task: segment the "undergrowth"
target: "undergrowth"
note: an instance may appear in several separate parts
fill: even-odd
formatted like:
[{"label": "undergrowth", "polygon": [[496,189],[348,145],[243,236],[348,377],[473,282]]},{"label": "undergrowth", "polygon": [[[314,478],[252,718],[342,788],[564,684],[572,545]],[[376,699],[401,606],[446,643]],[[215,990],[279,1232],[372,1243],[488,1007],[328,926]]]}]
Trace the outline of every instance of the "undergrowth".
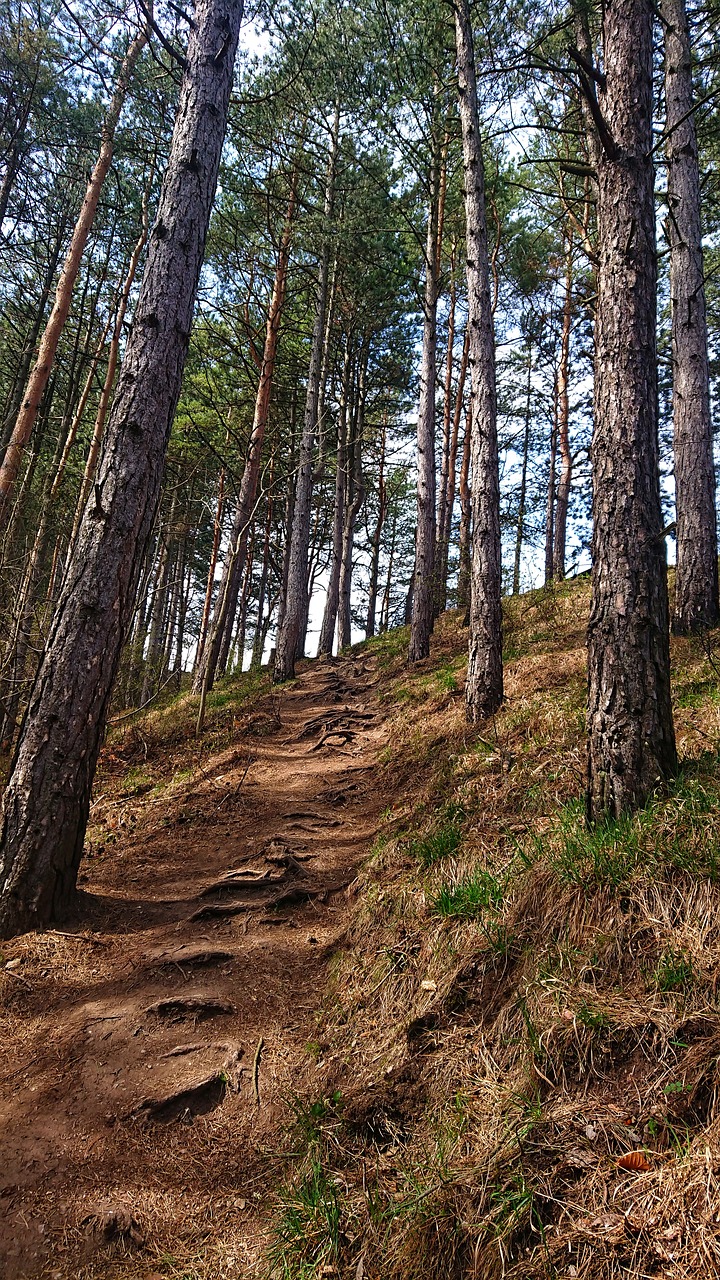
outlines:
[{"label": "undergrowth", "polygon": [[465,724],[461,697],[464,632],[459,614],[440,619],[431,660],[415,671],[404,666],[404,647],[385,637],[371,642],[383,665],[380,696],[392,712],[383,783],[394,796],[360,882],[348,946],[337,961],[322,1016],[323,1058],[297,1086],[307,1122],[299,1141],[297,1123],[281,1157],[270,1271],[276,1277],[362,1276],[366,1280],[531,1280],[570,1276],[599,1280],[661,1275],[679,1280],[720,1275],[720,1117],[717,1106],[720,1024],[716,983],[720,965],[720,697],[708,642],[673,639],[676,727],[682,770],[639,814],[587,829],[583,809],[586,580],[505,602],[506,705],[479,733]]}]

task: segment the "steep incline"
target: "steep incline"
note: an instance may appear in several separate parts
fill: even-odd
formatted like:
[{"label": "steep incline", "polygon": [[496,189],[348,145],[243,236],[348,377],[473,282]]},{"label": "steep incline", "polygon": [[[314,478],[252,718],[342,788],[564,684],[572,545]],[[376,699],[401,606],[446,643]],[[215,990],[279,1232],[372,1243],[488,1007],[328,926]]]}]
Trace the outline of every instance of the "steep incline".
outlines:
[{"label": "steep incline", "polygon": [[278,1123],[315,1025],[313,1014],[325,990],[328,959],[347,929],[347,889],[375,834],[381,802],[373,769],[384,737],[371,657],[311,663],[295,683],[261,701],[229,750],[201,763],[181,796],[146,795],[135,827],[119,829],[117,841],[87,863],[85,915],[77,929],[26,936],[5,945],[2,959],[21,962],[0,974],[4,1049],[0,1074],[0,1273],[5,1279],[46,1274],[54,1277],[194,1275],[193,1263],[202,1259],[202,1276],[245,1276],[257,1258],[267,1206],[262,1151],[277,1138]]}]

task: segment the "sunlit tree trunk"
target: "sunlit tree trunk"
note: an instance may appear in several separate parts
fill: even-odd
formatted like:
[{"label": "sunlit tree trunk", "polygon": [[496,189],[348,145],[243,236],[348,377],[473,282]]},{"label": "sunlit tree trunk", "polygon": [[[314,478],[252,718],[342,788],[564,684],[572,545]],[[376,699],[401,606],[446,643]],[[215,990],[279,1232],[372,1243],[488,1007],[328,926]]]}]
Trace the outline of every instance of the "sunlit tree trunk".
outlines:
[{"label": "sunlit tree trunk", "polygon": [[425,253],[425,285],[423,311],[423,333],[417,430],[417,528],[411,616],[411,629],[408,660],[413,663],[429,656],[433,619],[434,566],[436,532],[435,413],[438,277],[438,231],[440,180],[440,147],[436,148],[431,171],[431,189]]},{"label": "sunlit tree trunk", "polygon": [[0,935],[6,936],[59,919],[72,910],[96,764],[122,648],[132,618],[137,581],[159,501],[166,450],[181,383],[225,131],[242,7],[236,0],[197,0],[179,97],[175,127],[140,294],[111,413],[93,501],[86,510],[29,703],[4,796],[0,848]]},{"label": "sunlit tree trunk", "polygon": [[662,0],[661,9],[665,30],[665,67],[667,187],[668,209],[666,232],[670,248],[670,269],[677,560],[673,630],[682,634],[714,625],[718,618],[718,560],[712,427],[710,409],[707,328],[701,220],[700,181],[695,120],[690,37],[684,0]]},{"label": "sunlit tree trunk", "polygon": [[606,0],[603,28],[605,87],[599,96],[605,135],[598,173],[599,264],[595,350],[595,426],[592,446],[594,527],[591,613],[588,630],[589,691],[588,698],[589,763],[588,811],[591,821],[637,808],[677,766],[670,695],[669,638],[666,561],[659,493],[657,416],[655,203],[652,153],[652,67],[653,7],[650,0]]},{"label": "sunlit tree trunk", "polygon": [[558,425],[557,440],[560,453],[560,475],[557,489],[553,557],[553,574],[556,579],[564,579],[565,571],[568,510],[572,479],[573,462],[570,441],[570,418],[569,393],[571,324],[572,320],[573,246],[573,234],[570,226],[566,239],[566,268],[560,352],[557,383]]},{"label": "sunlit tree trunk", "polygon": [[313,475],[313,456],[317,432],[322,361],[328,294],[330,255],[330,220],[332,215],[339,134],[339,107],[333,123],[324,205],[324,237],[319,268],[317,298],[307,388],[304,422],[300,446],[288,564],[288,573],[282,624],[278,630],[273,678],[276,683],[294,677],[296,659],[306,611]]},{"label": "sunlit tree trunk", "polygon": [[32,431],[42,397],[49,378],[58,344],[69,312],[73,290],[104,183],[112,161],[114,137],[135,65],[147,41],[148,32],[145,27],[133,39],[122,62],[114,94],[104,121],[99,155],[89,180],[81,210],[77,220],[56,290],[54,306],[41,339],[36,361],[25,390],[22,403],[0,470],[0,524],[6,525],[11,497],[20,467],[23,451]]},{"label": "sunlit tree trunk", "polygon": [[501,585],[502,587],[498,452],[497,443],[494,333],[490,287],[483,163],[469,0],[454,0],[460,119],[462,130],[466,220],[469,348],[469,365],[471,380],[472,544],[469,653],[466,693],[466,714],[469,722],[478,722],[496,711],[503,700]]}]

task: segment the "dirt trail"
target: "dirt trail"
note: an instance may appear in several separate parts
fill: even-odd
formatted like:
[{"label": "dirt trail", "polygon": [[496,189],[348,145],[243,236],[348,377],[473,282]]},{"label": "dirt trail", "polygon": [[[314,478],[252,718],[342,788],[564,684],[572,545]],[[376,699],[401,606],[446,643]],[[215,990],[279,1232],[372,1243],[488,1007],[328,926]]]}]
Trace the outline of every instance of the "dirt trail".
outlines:
[{"label": "dirt trail", "polygon": [[307,665],[295,684],[259,705],[263,736],[239,737],[237,746],[207,761],[180,804],[148,803],[142,822],[101,861],[89,863],[84,917],[76,931],[31,935],[3,945],[3,957],[23,962],[1,976],[3,1022],[0,1091],[0,1277],[248,1277],[256,1271],[269,1192],[265,1152],[273,1146],[299,1063],[316,1035],[314,1015],[326,986],[328,958],[342,938],[349,908],[345,891],[373,837],[381,804],[374,767],[384,736],[372,660],[361,655]]}]

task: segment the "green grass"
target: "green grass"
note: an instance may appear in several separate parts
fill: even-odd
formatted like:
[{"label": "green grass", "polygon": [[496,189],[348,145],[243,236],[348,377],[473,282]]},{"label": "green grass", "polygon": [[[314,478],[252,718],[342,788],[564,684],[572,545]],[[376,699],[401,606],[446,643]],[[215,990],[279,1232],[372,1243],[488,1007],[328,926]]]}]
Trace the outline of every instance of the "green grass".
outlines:
[{"label": "green grass", "polygon": [[661,957],[652,975],[655,985],[660,991],[667,992],[689,988],[695,982],[695,975],[691,959],[684,953],[668,947]]},{"label": "green grass", "polygon": [[445,917],[463,919],[473,919],[488,910],[495,910],[500,906],[503,896],[503,886],[499,880],[489,872],[479,868],[473,874],[458,881],[454,885],[443,886],[431,903],[431,908],[435,914]]},{"label": "green grass", "polygon": [[317,1161],[296,1185],[280,1193],[279,1213],[273,1229],[274,1238],[269,1252],[272,1274],[278,1280],[307,1280],[322,1273],[322,1268],[329,1268],[328,1274],[338,1274],[334,1269],[339,1257],[342,1241],[341,1223],[342,1215],[342,1202],[338,1187]]},{"label": "green grass", "polygon": [[427,868],[457,853],[462,841],[462,830],[456,821],[449,821],[433,832],[423,837],[415,838],[409,842],[408,851],[423,867]]},{"label": "green grass", "polygon": [[717,758],[713,753],[707,760],[695,763],[675,779],[668,793],[651,799],[647,806],[634,814],[601,820],[591,827],[587,826],[582,802],[576,800],[560,810],[554,833],[533,839],[533,857],[545,851],[560,882],[586,887],[593,884],[616,888],[628,882],[639,872],[651,873],[667,867],[716,881],[720,878],[720,838],[716,821],[720,814],[720,796],[717,790]]}]

